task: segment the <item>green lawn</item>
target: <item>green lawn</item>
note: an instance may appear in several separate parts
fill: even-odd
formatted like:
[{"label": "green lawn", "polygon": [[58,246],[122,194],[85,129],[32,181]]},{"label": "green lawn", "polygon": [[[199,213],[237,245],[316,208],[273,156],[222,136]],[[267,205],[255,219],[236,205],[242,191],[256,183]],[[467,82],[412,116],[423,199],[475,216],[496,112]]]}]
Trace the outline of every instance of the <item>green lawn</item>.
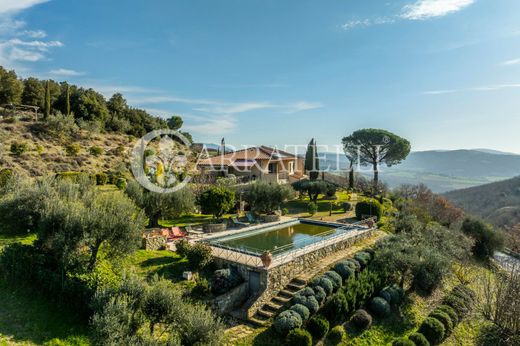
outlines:
[{"label": "green lawn", "polygon": [[24,244],[32,244],[36,239],[37,235],[33,233],[25,235],[8,235],[0,233],[0,249],[5,246],[9,245],[9,244],[18,242]]},{"label": "green lawn", "polygon": [[86,345],[91,345],[88,336],[87,326],[75,318],[73,314],[58,308],[44,299],[19,289],[10,286],[0,281],[0,345],[42,345],[49,341],[49,345],[69,345],[73,346]]}]

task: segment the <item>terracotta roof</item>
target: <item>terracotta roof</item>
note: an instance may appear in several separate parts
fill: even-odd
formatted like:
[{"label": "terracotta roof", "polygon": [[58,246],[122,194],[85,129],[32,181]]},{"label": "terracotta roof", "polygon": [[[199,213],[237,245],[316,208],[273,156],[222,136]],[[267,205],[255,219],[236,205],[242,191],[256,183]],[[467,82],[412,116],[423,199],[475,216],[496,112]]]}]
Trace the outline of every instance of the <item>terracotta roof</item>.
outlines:
[{"label": "terracotta roof", "polygon": [[197,165],[228,166],[233,165],[235,161],[264,160],[276,161],[299,158],[296,155],[276,149],[264,146],[253,147],[213,157],[199,161]]}]

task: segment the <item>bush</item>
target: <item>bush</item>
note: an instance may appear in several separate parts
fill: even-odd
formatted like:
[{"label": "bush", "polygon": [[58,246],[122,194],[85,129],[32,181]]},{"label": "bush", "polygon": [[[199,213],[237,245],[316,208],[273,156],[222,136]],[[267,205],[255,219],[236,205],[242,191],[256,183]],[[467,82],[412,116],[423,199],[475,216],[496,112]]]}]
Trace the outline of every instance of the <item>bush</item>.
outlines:
[{"label": "bush", "polygon": [[296,295],[305,296],[311,296],[315,295],[315,290],[313,288],[309,287],[305,287],[296,293]]},{"label": "bush", "polygon": [[430,293],[441,284],[443,279],[449,271],[450,267],[450,263],[445,256],[438,254],[434,254],[432,253],[419,263],[417,265],[413,270],[413,286],[425,292]]},{"label": "bush", "polygon": [[472,251],[475,256],[480,259],[488,259],[492,257],[495,251],[502,249],[504,244],[504,237],[499,233],[494,231],[491,226],[477,219],[470,218],[466,218],[463,223],[462,227],[462,231],[474,239],[475,241]]},{"label": "bush", "polygon": [[387,286],[382,290],[379,292],[379,296],[386,300],[389,304],[394,305],[396,305],[400,304],[401,300],[401,296],[399,291],[394,287]]},{"label": "bush", "polygon": [[350,262],[344,261],[338,263],[334,265],[334,271],[338,273],[342,278],[344,280],[346,280],[354,276],[355,272],[355,266]]},{"label": "bush", "polygon": [[347,202],[344,202],[342,205],[342,207],[345,213],[347,213],[347,212],[352,210],[352,206],[351,203]]},{"label": "bush", "polygon": [[283,335],[285,335],[291,330],[301,327],[303,322],[300,315],[296,312],[292,310],[286,310],[279,314],[275,319],[273,324],[277,332]]},{"label": "bush", "polygon": [[20,156],[26,152],[27,152],[29,148],[27,143],[23,142],[12,142],[10,148],[11,153],[15,156]]},{"label": "bush", "polygon": [[433,311],[429,316],[429,317],[434,318],[440,321],[443,325],[445,329],[445,333],[444,338],[448,337],[452,332],[454,327],[454,323],[449,316],[449,315],[441,311]]},{"label": "bush", "polygon": [[315,313],[319,310],[319,304],[315,296],[313,295],[306,296],[300,295],[295,295],[292,300],[294,304],[299,304],[303,305],[308,308],[309,312],[314,314]]},{"label": "bush", "polygon": [[233,267],[227,269],[220,269],[215,271],[211,281],[211,289],[213,293],[219,295],[227,292],[233,288],[239,285],[243,280],[238,271]]},{"label": "bush", "polygon": [[96,180],[96,184],[99,185],[105,185],[108,181],[108,175],[104,173],[97,173],[95,176]]},{"label": "bush", "polygon": [[310,333],[315,341],[322,339],[327,333],[329,331],[330,325],[328,320],[322,316],[320,315],[316,315],[311,318],[307,324],[307,328]]},{"label": "bush", "polygon": [[200,296],[207,296],[211,291],[210,286],[208,280],[204,278],[201,278],[196,281],[196,284],[192,291],[193,294]]},{"label": "bush", "polygon": [[424,335],[420,333],[413,333],[407,337],[412,341],[413,341],[416,346],[430,346],[430,344]]},{"label": "bush", "polygon": [[460,297],[465,302],[466,306],[466,307],[470,308],[473,305],[476,298],[475,294],[471,289],[466,286],[462,284],[455,286],[454,288],[451,292],[451,294]]},{"label": "bush", "polygon": [[389,315],[391,311],[391,309],[389,303],[384,299],[380,297],[375,297],[370,301],[369,305],[370,309],[376,316],[381,317],[385,317]]},{"label": "bush", "polygon": [[202,243],[197,243],[190,246],[186,254],[189,264],[191,268],[197,271],[201,270],[207,266],[211,262],[212,258],[212,252],[211,248],[207,245]]},{"label": "bush", "polygon": [[319,276],[315,278],[310,282],[311,287],[319,286],[323,288],[328,297],[329,296],[333,293],[334,288],[333,284],[329,278],[324,276]]},{"label": "bush", "polygon": [[13,180],[15,175],[14,174],[13,170],[8,168],[3,168],[5,169],[0,169],[0,189],[1,189],[9,185]]},{"label": "bush", "polygon": [[285,341],[285,345],[292,346],[312,346],[312,338],[309,332],[303,329],[298,328],[290,331],[287,336]]},{"label": "bush", "polygon": [[212,215],[217,218],[221,216],[235,206],[235,192],[221,186],[213,186],[201,194],[199,199],[199,203],[203,214],[208,214]]},{"label": "bush", "polygon": [[96,146],[91,146],[89,149],[90,154],[97,157],[103,154],[104,154],[104,149],[102,147]]},{"label": "bush", "polygon": [[176,250],[176,252],[179,256],[184,257],[186,256],[191,246],[188,240],[184,239],[178,240],[180,241],[175,242]]},{"label": "bush", "polygon": [[319,304],[322,304],[325,300],[327,296],[327,295],[324,289],[320,286],[316,286],[315,288],[314,286],[315,295],[314,295]]},{"label": "bush", "polygon": [[307,210],[310,215],[315,215],[317,213],[318,209],[318,208],[317,204],[313,202],[309,202],[307,206]]},{"label": "bush", "polygon": [[336,186],[332,184],[328,184],[325,194],[326,194],[326,196],[330,198],[335,196],[337,191],[337,187]]},{"label": "bush", "polygon": [[73,143],[65,146],[65,151],[68,156],[73,156],[78,155],[81,149],[80,145],[76,143]]},{"label": "bush", "polygon": [[354,267],[356,272],[360,272],[361,270],[361,264],[355,259],[348,259],[347,262],[351,263]]},{"label": "bush", "polygon": [[325,317],[331,322],[341,321],[344,316],[348,311],[348,303],[346,298],[344,294],[340,292],[338,292],[328,300],[326,302],[322,310]]},{"label": "bush", "polygon": [[465,301],[461,298],[455,295],[450,294],[444,298],[443,303],[445,305],[447,305],[453,308],[457,314],[458,318],[459,321],[463,319],[464,315],[465,317],[469,310],[469,309],[466,305]]},{"label": "bush", "polygon": [[355,254],[354,258],[361,266],[361,268],[366,268],[370,262],[371,258],[371,256],[369,253],[361,251]]},{"label": "bush", "polygon": [[357,328],[362,330],[366,329],[370,327],[372,323],[372,317],[366,310],[360,309],[359,308],[354,314],[351,319],[351,323]]},{"label": "bush", "polygon": [[368,201],[362,201],[357,203],[355,209],[356,217],[358,220],[362,220],[365,218],[375,216],[377,217],[377,220],[380,220],[383,214],[383,207],[378,201],[374,200]]},{"label": "bush", "polygon": [[340,325],[339,325],[335,327],[328,333],[327,340],[334,345],[341,343],[344,338],[345,338],[346,334],[344,327]]},{"label": "bush", "polygon": [[265,214],[271,214],[278,210],[283,202],[294,197],[294,191],[290,185],[286,185],[266,182],[262,181],[258,181],[250,185],[248,189],[245,192],[245,199],[254,211]]},{"label": "bush", "polygon": [[415,346],[415,343],[412,341],[408,339],[404,338],[400,338],[393,341],[392,346]]},{"label": "bush", "polygon": [[443,324],[438,320],[434,318],[428,317],[424,321],[421,325],[418,331],[419,333],[423,334],[430,344],[435,345],[439,344],[444,338],[445,333],[445,329]]},{"label": "bush", "polygon": [[117,178],[116,182],[115,183],[116,187],[120,190],[125,190],[127,186],[127,182],[125,178]]},{"label": "bush", "polygon": [[38,154],[42,154],[44,150],[44,147],[40,144],[36,144],[35,147],[35,149]]},{"label": "bush", "polygon": [[440,311],[446,313],[450,318],[454,324],[454,326],[459,323],[459,318],[455,310],[451,307],[447,305],[440,305],[433,311]]},{"label": "bush", "polygon": [[310,317],[310,313],[309,309],[305,306],[301,304],[296,304],[292,306],[291,305],[290,309],[298,313],[302,319],[303,323],[304,322]]},{"label": "bush", "polygon": [[336,291],[341,287],[343,282],[342,278],[337,272],[333,271],[328,271],[324,273],[324,276],[329,279],[332,283],[333,285],[333,289]]}]

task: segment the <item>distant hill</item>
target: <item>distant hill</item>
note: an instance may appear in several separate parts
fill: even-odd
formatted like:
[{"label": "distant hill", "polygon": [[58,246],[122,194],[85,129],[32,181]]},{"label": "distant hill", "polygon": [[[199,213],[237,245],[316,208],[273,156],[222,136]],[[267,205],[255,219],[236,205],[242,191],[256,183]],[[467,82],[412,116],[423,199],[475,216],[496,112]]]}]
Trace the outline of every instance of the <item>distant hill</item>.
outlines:
[{"label": "distant hill", "polygon": [[481,217],[492,224],[498,227],[509,227],[520,223],[520,176],[515,178],[471,188],[449,192],[443,195],[455,204],[470,213]]},{"label": "distant hill", "polygon": [[[473,150],[433,151],[412,152],[402,164],[392,167],[382,167],[381,179],[387,183],[391,188],[405,183],[414,184],[422,182],[429,186],[432,190],[438,193],[481,185],[514,177],[520,174],[520,155],[511,154],[487,149],[477,149]],[[338,167],[345,169],[348,165],[347,159],[342,155],[338,156],[332,153],[326,153],[326,159],[321,162],[322,167],[329,167],[334,170]],[[367,168],[366,175],[371,175]]]}]

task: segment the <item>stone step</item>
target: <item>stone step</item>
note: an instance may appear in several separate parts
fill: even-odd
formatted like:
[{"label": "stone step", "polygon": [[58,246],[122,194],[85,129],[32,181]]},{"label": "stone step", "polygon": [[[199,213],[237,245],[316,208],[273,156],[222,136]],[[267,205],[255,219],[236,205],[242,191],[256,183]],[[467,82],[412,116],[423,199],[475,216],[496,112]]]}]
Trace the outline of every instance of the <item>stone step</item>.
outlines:
[{"label": "stone step", "polygon": [[280,296],[276,296],[272,298],[272,301],[276,302],[276,303],[284,305],[289,302],[293,298],[285,298]]},{"label": "stone step", "polygon": [[256,314],[267,319],[269,319],[273,317],[275,313],[273,312],[263,310],[263,308],[259,308],[261,309],[258,309]]},{"label": "stone step", "polygon": [[304,288],[307,285],[307,281],[301,278],[294,278],[290,283],[303,286]]},{"label": "stone step", "polygon": [[276,304],[276,303],[271,301],[271,302],[266,303],[263,307],[264,310],[272,311],[276,312],[280,310],[283,306],[284,305]]},{"label": "stone step", "polygon": [[268,320],[266,319],[257,318],[258,316],[256,315],[254,316],[249,318],[249,322],[253,325],[255,326],[262,327],[266,326],[268,322]]},{"label": "stone step", "polygon": [[301,290],[306,287],[303,285],[299,285],[291,283],[289,283],[286,287],[285,289],[290,290],[295,293]]}]

